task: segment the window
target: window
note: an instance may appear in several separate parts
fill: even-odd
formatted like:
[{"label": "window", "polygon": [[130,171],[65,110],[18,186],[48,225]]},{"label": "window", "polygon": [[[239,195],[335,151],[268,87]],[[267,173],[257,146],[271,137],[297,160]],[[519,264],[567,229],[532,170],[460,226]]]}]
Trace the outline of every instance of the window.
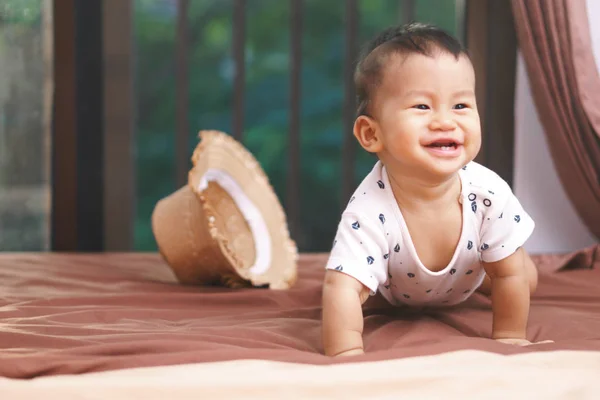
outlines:
[{"label": "window", "polygon": [[51,2],[39,0],[0,0],[0,92],[0,251],[32,251],[49,249],[50,201],[50,139],[52,80],[52,29]]}]

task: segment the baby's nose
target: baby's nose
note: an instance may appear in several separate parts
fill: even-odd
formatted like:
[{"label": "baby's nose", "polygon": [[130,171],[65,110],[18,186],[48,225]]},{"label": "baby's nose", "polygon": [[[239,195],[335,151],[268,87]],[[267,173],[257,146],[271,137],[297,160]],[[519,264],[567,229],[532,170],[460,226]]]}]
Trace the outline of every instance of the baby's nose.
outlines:
[{"label": "baby's nose", "polygon": [[445,131],[454,130],[456,127],[456,122],[451,118],[447,116],[443,116],[441,115],[438,117],[433,119],[430,125],[430,129],[433,130],[440,130]]}]

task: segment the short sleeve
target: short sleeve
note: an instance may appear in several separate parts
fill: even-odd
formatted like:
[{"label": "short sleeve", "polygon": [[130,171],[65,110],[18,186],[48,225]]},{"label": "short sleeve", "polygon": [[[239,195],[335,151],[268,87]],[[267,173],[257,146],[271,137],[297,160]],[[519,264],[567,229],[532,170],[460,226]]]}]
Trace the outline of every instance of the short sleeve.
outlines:
[{"label": "short sleeve", "polygon": [[378,286],[386,281],[387,275],[389,254],[387,241],[382,226],[371,219],[352,213],[344,213],[338,226],[337,232],[326,268],[339,271],[353,277],[370,289],[371,294],[376,294]]},{"label": "short sleeve", "polygon": [[508,184],[502,181],[503,185],[499,189],[500,195],[498,200],[494,206],[489,209],[485,216],[482,224],[480,248],[481,254],[481,259],[485,262],[495,262],[503,259],[513,254],[519,247],[523,246],[534,230],[535,224],[533,220],[524,209],[517,198],[513,193]]}]

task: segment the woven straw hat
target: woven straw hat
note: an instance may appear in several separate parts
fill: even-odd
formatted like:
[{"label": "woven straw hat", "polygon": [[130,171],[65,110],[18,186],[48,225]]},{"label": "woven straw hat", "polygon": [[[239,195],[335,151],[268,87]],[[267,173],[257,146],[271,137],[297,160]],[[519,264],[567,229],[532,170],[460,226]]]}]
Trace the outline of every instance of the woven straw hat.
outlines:
[{"label": "woven straw hat", "polygon": [[264,172],[256,160],[242,145],[227,134],[217,131],[201,131],[199,135],[201,140],[192,156],[193,167],[188,174],[188,184],[157,203],[152,215],[152,228],[160,253],[171,268],[180,282],[185,284],[224,285],[231,287],[256,286],[267,286],[273,289],[287,289],[296,282],[298,256],[296,244],[291,240],[284,211]]}]

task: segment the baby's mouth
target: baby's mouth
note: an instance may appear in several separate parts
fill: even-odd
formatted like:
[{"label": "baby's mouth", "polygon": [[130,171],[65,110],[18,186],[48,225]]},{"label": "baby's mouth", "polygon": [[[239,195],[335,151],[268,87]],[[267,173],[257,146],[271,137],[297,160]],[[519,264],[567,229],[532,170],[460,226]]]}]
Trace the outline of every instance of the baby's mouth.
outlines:
[{"label": "baby's mouth", "polygon": [[449,150],[453,150],[457,148],[460,144],[457,142],[453,140],[447,139],[442,139],[431,143],[425,146],[425,147],[438,149],[446,151]]}]

